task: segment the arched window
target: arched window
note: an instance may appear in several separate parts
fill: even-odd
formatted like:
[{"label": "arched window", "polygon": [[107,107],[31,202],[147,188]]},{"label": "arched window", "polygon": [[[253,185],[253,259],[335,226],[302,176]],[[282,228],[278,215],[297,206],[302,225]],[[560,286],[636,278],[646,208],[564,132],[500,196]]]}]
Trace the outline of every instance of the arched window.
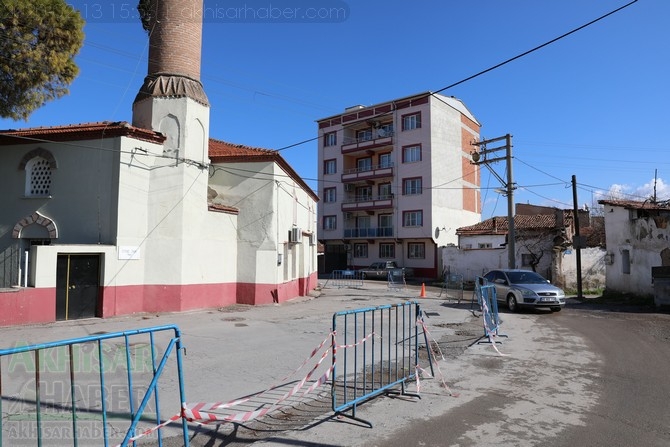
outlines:
[{"label": "arched window", "polygon": [[52,175],[53,170],[57,168],[56,162],[52,154],[48,151],[42,148],[38,148],[30,152],[24,156],[20,164],[19,168],[25,170],[25,195],[28,197],[47,197],[51,195]]},{"label": "arched window", "polygon": [[51,187],[51,168],[49,162],[45,159],[41,157],[35,157],[28,162],[26,166],[26,196],[49,196]]}]

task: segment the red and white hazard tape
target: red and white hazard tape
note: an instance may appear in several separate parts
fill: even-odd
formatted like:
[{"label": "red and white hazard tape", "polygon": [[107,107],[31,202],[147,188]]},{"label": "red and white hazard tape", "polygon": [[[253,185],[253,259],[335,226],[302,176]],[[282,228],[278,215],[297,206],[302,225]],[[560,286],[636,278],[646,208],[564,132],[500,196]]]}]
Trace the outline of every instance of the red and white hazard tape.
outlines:
[{"label": "red and white hazard tape", "polygon": [[[374,336],[374,331],[355,343],[344,345],[336,345],[332,343],[322,354],[318,361],[302,380],[298,382],[293,388],[268,407],[241,413],[225,415],[213,412],[234,407],[265,394],[272,390],[277,388],[283,383],[298,372],[312,359],[320,352],[329,340],[334,340],[335,332],[331,332],[311,353],[298,368],[277,382],[277,384],[261,392],[242,398],[227,402],[183,404],[180,413],[173,416],[167,420],[131,438],[131,442],[149,435],[171,423],[175,422],[182,418],[200,425],[230,423],[242,423],[250,421],[282,408],[281,404],[292,396],[298,395],[300,391],[311,378],[328,356],[330,349],[349,348],[361,345]],[[319,378],[300,394],[301,398],[327,383],[331,376],[335,366],[334,362]]]},{"label": "red and white hazard tape", "polygon": [[498,329],[497,327],[493,329],[489,328],[485,315],[490,312],[487,305],[485,299],[482,299],[482,304],[483,320],[484,324],[485,334],[489,340],[490,343],[496,352],[501,356],[508,356],[508,354],[504,354],[500,351],[496,345],[496,340],[498,337],[497,333]]},{"label": "red and white hazard tape", "polygon": [[[430,333],[425,322],[421,317],[417,321],[417,325],[420,325],[426,335],[428,342],[427,350],[431,349],[431,346],[436,346],[442,360],[446,360],[438,344],[434,339]],[[446,382],[439,366],[439,362],[436,362],[436,366],[439,374],[439,379],[442,384],[442,386],[446,389],[450,396],[457,397],[460,395],[452,391],[449,387]],[[417,395],[420,391],[420,373],[423,372],[428,378],[433,376],[418,365],[416,366]]]},{"label": "red and white hazard tape", "polygon": [[[133,442],[138,440],[143,437],[147,436],[164,427],[182,418],[181,413],[173,416],[165,421],[135,436],[130,438],[128,442]],[[121,444],[118,444],[114,447],[121,447]]]}]

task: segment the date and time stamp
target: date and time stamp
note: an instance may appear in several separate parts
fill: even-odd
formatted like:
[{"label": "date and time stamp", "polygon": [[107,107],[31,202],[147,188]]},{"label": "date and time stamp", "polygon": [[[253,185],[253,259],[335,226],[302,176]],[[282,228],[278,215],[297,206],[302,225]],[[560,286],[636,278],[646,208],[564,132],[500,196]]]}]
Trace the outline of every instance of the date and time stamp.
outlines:
[{"label": "date and time stamp", "polygon": [[[315,7],[312,0],[220,0],[220,2],[204,0],[202,8],[178,4],[175,8],[172,15],[185,20],[236,22],[342,22],[348,19],[350,14],[350,6],[343,0],[326,0]],[[137,6],[138,0],[134,0],[130,2],[116,1],[91,1],[67,0],[68,5],[79,13],[86,22],[115,23],[134,22],[145,19]]]}]

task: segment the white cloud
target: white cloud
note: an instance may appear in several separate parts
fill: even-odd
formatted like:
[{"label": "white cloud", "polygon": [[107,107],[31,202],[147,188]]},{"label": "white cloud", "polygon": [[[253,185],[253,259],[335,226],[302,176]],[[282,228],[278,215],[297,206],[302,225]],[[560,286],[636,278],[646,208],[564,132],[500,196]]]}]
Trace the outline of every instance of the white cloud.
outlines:
[{"label": "white cloud", "polygon": [[633,200],[645,200],[653,197],[654,193],[654,183],[656,188],[656,197],[658,201],[661,201],[670,199],[670,185],[659,178],[655,180],[653,179],[643,185],[637,186],[622,184],[612,184],[606,192],[602,190],[594,192],[594,200],[606,199]]}]

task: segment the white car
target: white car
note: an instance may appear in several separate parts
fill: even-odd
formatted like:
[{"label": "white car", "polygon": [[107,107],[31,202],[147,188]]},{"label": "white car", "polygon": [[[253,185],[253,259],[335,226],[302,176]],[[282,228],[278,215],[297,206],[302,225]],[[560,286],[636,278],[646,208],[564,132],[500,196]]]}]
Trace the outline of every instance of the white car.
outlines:
[{"label": "white car", "polygon": [[513,269],[500,269],[490,271],[483,277],[496,288],[497,302],[504,302],[511,312],[515,312],[520,308],[547,308],[554,312],[560,311],[565,305],[565,294],[563,290],[553,285],[538,273],[529,270]]}]

